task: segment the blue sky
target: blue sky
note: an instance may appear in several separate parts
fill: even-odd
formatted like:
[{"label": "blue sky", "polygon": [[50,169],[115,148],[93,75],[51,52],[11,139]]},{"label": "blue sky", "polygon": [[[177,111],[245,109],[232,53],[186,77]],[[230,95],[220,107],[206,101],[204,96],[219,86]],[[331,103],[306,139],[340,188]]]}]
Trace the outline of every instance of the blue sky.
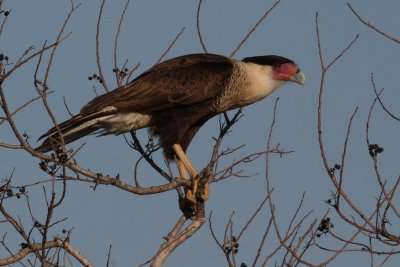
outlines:
[{"label": "blue sky", "polygon": [[[359,33],[359,39],[343,58],[329,71],[326,80],[323,111],[325,148],[331,165],[340,161],[348,121],[354,109],[358,107],[350,138],[344,186],[355,202],[369,214],[373,211],[379,190],[365,142],[365,126],[370,104],[374,97],[370,79],[373,72],[378,88],[385,87],[382,99],[394,113],[399,113],[398,102],[399,45],[382,37],[359,22],[346,5],[346,1],[304,1],[284,0],[269,16],[234,57],[239,59],[249,56],[277,54],[293,59],[307,76],[306,86],[288,85],[261,102],[245,108],[244,115],[224,142],[226,148],[246,144],[235,156],[225,160],[226,164],[245,155],[265,149],[275,98],[280,98],[272,144],[295,152],[281,158],[271,154],[270,175],[277,212],[277,218],[284,230],[300,200],[302,193],[306,192],[302,214],[314,210],[305,226],[315,218],[321,219],[329,207],[324,203],[334,189],[323,167],[317,140],[317,106],[321,69],[319,63],[315,27],[315,13],[319,12],[320,30],[325,62],[329,62]],[[88,184],[69,182],[67,199],[56,213],[58,219],[67,218],[52,235],[58,234],[62,228],[73,229],[71,243],[97,265],[105,265],[108,247],[112,243],[112,266],[138,265],[152,256],[180,215],[175,192],[149,196],[136,196],[111,187],[100,186],[94,192]],[[137,75],[153,65],[184,26],[184,32],[165,58],[170,58],[185,54],[202,52],[196,31],[197,1],[151,1],[135,0],[128,8],[119,44],[119,63],[129,58],[129,66],[140,65]],[[75,12],[66,30],[73,33],[59,48],[50,76],[49,87],[56,92],[47,98],[59,123],[69,117],[63,103],[64,96],[72,112],[77,113],[84,104],[94,97],[93,84],[87,77],[97,72],[95,53],[95,29],[100,1],[82,1],[80,8]],[[45,40],[53,41],[70,8],[69,1],[15,1],[5,1],[3,8],[13,10],[0,41],[0,50],[14,61],[30,46],[41,47]],[[209,52],[229,55],[262,14],[272,5],[272,1],[220,1],[203,1],[201,16],[201,26],[203,37]],[[265,195],[265,158],[243,166],[248,174],[259,173],[251,178],[234,178],[211,185],[211,196],[206,207],[208,213],[213,210],[213,225],[218,236],[222,237],[226,221],[234,210],[234,229],[238,232]],[[122,137],[109,136],[98,138],[91,136],[71,144],[75,148],[86,141],[86,145],[78,157],[80,164],[92,170],[113,175],[118,173],[127,181],[133,181],[132,174],[138,155],[128,147]],[[380,158],[382,174],[392,185],[399,174],[398,153],[400,146],[398,135],[400,124],[391,119],[377,106],[373,114],[370,132],[371,142],[380,144],[385,149]],[[206,224],[196,235],[176,250],[165,266],[225,266],[225,259],[213,241]],[[113,88],[113,38],[125,1],[108,1],[105,6],[100,43],[103,66],[109,86]],[[382,2],[367,0],[350,2],[365,19],[395,36],[399,33],[397,20],[400,3],[394,0]],[[22,184],[43,179],[45,175],[38,169],[38,161],[25,153],[0,149],[0,168],[4,177],[10,174],[15,166],[14,184]],[[15,108],[37,94],[33,85],[33,74],[36,62],[32,61],[3,84],[11,106]],[[17,126],[31,136],[32,144],[52,123],[39,102],[15,116]],[[199,170],[207,163],[212,147],[212,137],[218,135],[218,119],[208,122],[197,135],[188,152],[190,158]],[[269,211],[265,208],[241,242],[237,261],[251,263],[263,231],[269,219]],[[369,264],[369,255],[355,254],[343,254],[331,266],[343,266],[350,261],[352,266],[365,266]],[[28,189],[37,217],[44,216],[42,187]],[[144,164],[139,172],[143,186],[165,182]],[[355,230],[343,224],[332,210],[329,215],[335,224],[335,233],[349,237]],[[31,225],[30,219],[23,216],[27,206],[21,201],[11,201],[9,208],[15,215],[21,214],[27,228]],[[7,126],[0,127],[0,142],[16,142]],[[305,258],[315,263],[323,261],[329,254],[314,250]],[[337,244],[321,237],[320,243],[336,248]],[[385,266],[396,266],[396,256],[392,256]],[[266,247],[274,247],[277,243],[273,235]],[[8,239],[13,240],[14,236],[9,230]],[[0,249],[0,256],[6,252]]]}]

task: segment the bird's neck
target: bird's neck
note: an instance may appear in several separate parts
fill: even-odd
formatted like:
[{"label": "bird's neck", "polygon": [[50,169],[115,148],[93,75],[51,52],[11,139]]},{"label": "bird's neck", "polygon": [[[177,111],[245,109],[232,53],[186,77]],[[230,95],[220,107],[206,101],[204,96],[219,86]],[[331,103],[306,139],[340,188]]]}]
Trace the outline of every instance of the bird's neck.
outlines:
[{"label": "bird's neck", "polygon": [[246,105],[259,101],[263,99],[270,94],[283,85],[286,81],[277,80],[273,78],[273,71],[271,66],[264,65],[260,65],[248,62],[239,62],[239,63],[245,72],[246,82],[243,91],[242,102]]}]

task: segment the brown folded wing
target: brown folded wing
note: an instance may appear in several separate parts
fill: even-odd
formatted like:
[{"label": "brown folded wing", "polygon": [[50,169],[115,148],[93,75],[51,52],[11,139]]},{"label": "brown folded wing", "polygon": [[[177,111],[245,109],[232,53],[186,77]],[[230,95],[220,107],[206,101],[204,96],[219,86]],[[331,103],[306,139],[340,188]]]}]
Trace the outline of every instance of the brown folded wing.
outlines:
[{"label": "brown folded wing", "polygon": [[193,104],[201,103],[221,93],[228,81],[232,72],[233,64],[232,60],[226,57],[212,54],[193,54],[172,59],[159,64],[150,69],[125,86],[123,86],[103,95],[96,97],[81,109],[81,115],[84,115],[96,112],[106,107],[115,107],[117,112],[130,112],[151,113],[168,109],[178,106],[187,106]]}]

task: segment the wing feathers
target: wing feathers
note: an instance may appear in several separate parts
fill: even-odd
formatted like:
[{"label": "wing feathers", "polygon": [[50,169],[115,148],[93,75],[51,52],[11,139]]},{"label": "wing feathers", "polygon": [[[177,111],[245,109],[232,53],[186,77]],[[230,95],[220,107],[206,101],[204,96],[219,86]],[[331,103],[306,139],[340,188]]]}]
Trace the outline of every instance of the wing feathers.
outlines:
[{"label": "wing feathers", "polygon": [[108,106],[113,106],[123,112],[137,112],[146,113],[168,109],[180,105],[189,105],[203,102],[219,94],[224,88],[229,80],[233,65],[233,60],[222,56],[209,54],[197,54],[180,57],[166,61],[155,66],[141,75],[130,83],[115,90],[95,98],[82,108],[81,114],[85,114],[94,112]]}]

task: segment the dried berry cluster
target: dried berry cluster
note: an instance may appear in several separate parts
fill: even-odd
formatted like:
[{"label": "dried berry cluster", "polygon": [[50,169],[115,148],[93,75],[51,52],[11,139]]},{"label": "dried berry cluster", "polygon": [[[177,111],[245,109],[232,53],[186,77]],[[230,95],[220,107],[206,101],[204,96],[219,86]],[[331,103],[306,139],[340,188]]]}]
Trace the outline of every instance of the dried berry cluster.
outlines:
[{"label": "dried berry cluster", "polygon": [[37,79],[35,81],[35,85],[38,86],[40,86],[43,91],[48,91],[49,89],[47,85],[48,84],[45,84],[41,81]]},{"label": "dried berry cluster", "polygon": [[368,148],[370,156],[373,157],[377,156],[377,154],[382,153],[384,149],[377,144],[370,144]]},{"label": "dried berry cluster", "polygon": [[8,59],[8,56],[2,53],[0,53],[0,61],[4,61],[2,60],[8,61],[9,57]]},{"label": "dried berry cluster", "polygon": [[14,193],[13,189],[6,186],[2,186],[1,188],[0,186],[0,192],[6,191],[5,192],[8,198],[9,197],[13,197],[14,195],[18,198],[16,199],[20,199],[22,194],[24,194],[26,192],[26,188],[23,186],[18,188],[18,192]]},{"label": "dried berry cluster", "polygon": [[103,80],[101,76],[94,73],[93,75],[88,77],[89,80],[96,80],[100,83],[103,83]]},{"label": "dried berry cluster", "polygon": [[330,199],[329,199],[324,202],[329,203],[327,204],[332,205],[332,203],[334,200],[334,198]]},{"label": "dried berry cluster", "polygon": [[10,13],[10,11],[6,10],[2,10],[1,9],[0,14],[3,14],[6,18]]},{"label": "dried berry cluster", "polygon": [[330,228],[332,228],[335,226],[330,222],[330,218],[329,217],[327,218],[322,219],[320,224],[318,228],[319,234],[318,232],[317,237],[321,237],[322,234],[325,234],[329,232]]},{"label": "dried berry cluster", "polygon": [[58,166],[58,164],[63,164],[67,162],[68,161],[68,157],[67,153],[63,152],[61,148],[57,148],[56,150],[56,154],[54,153],[51,154],[51,156],[52,160],[44,160],[39,163],[39,167],[44,171],[52,175],[56,173],[56,170]]},{"label": "dried berry cluster", "polygon": [[114,68],[112,71],[118,75],[119,77],[123,78],[127,76],[128,75],[129,69],[127,68],[123,68],[125,69],[121,70],[118,68]]},{"label": "dried berry cluster", "polygon": [[230,242],[226,242],[223,246],[225,253],[230,254],[232,251],[235,254],[237,254],[239,250],[238,251],[239,244],[235,236],[232,236],[231,240]]},{"label": "dried berry cluster", "polygon": [[42,226],[42,225],[39,221],[35,221],[34,223],[34,227],[39,228],[43,227]]},{"label": "dried berry cluster", "polygon": [[334,167],[333,167],[329,169],[329,172],[332,176],[334,174],[335,170],[340,170],[341,169],[341,165],[337,164],[335,164]]}]

